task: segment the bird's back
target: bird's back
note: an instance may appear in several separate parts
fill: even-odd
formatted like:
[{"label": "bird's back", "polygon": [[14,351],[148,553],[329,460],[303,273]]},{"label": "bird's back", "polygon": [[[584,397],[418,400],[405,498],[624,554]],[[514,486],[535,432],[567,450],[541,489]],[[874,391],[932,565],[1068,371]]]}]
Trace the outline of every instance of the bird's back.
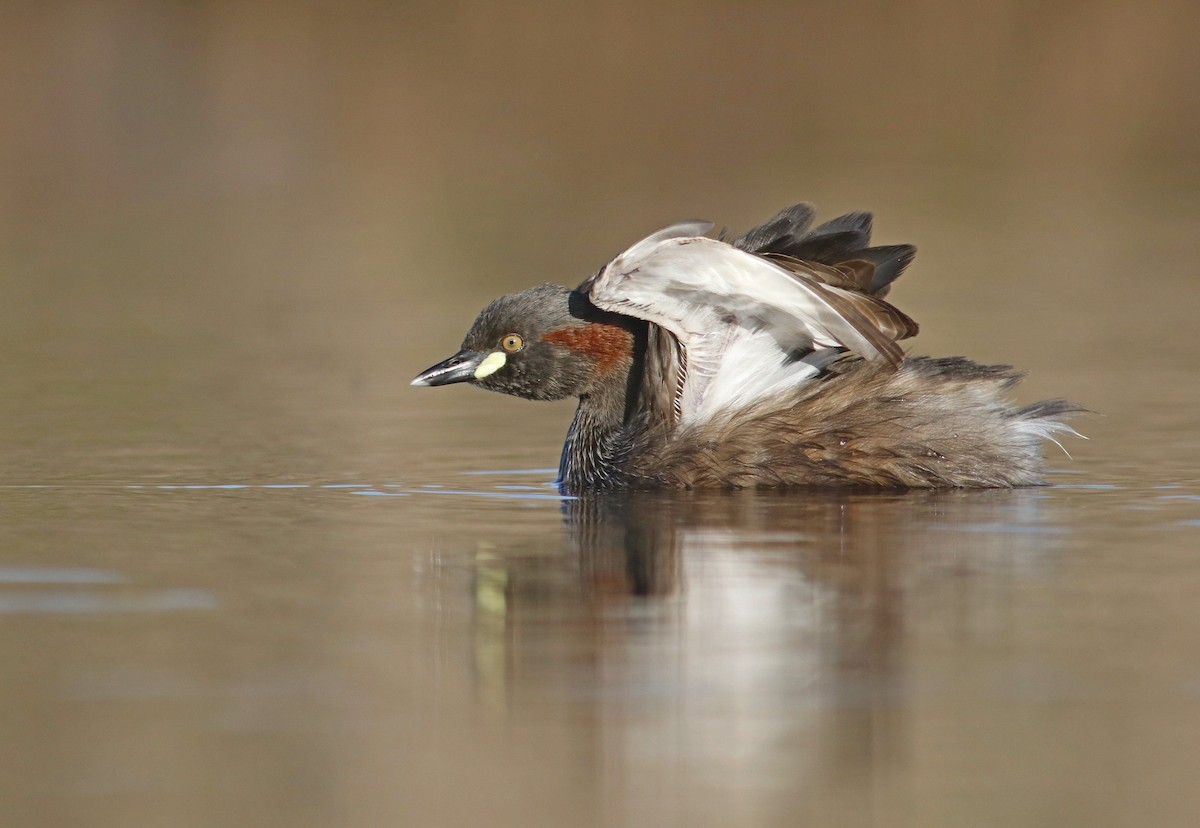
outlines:
[{"label": "bird's back", "polygon": [[784,486],[941,487],[1008,487],[1041,484],[1042,445],[1074,430],[1057,418],[1081,409],[1060,399],[1018,409],[1006,402],[1006,392],[1021,376],[1008,366],[983,366],[962,358],[909,358],[897,372],[851,355],[835,361],[817,378],[784,394],[701,422],[668,430],[634,430],[628,475],[629,485],[648,488],[691,488]]}]

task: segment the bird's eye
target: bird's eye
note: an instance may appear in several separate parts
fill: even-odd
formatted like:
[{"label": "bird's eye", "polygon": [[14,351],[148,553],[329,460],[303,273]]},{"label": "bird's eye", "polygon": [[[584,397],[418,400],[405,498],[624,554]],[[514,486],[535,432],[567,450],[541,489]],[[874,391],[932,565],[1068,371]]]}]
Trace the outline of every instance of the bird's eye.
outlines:
[{"label": "bird's eye", "polygon": [[504,336],[501,342],[503,349],[508,352],[513,353],[522,350],[524,343],[523,339],[519,334],[511,333]]}]

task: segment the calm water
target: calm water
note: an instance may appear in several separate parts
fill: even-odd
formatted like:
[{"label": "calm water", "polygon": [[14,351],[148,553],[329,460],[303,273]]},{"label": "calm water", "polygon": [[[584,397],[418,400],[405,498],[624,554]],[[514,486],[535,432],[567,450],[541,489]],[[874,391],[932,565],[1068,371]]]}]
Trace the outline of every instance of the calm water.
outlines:
[{"label": "calm water", "polygon": [[[8,113],[0,173],[0,821],[6,826],[796,826],[1063,826],[1200,824],[1200,354],[1196,174],[1193,11],[1165,3],[1163,19],[1112,8],[1086,26],[1051,15],[1013,22],[1002,4],[935,47],[933,21],[879,4],[848,67],[840,3],[741,25],[715,6],[695,21],[612,4],[587,11],[585,43],[575,18],[469,10],[322,13],[312,7],[134,4],[33,9],[2,31]],[[550,482],[572,406],[525,403],[468,388],[410,389],[411,375],[453,352],[478,308],[495,294],[548,280],[576,283],[643,232],[697,214],[740,228],[801,197],[834,211],[875,207],[881,243],[916,241],[922,252],[891,298],[924,325],[913,351],[1014,363],[1031,370],[1018,399],[1066,396],[1095,410],[1075,423],[1088,438],[1048,448],[1050,487],[1004,492],[650,494],[562,500]],[[708,78],[712,54],[729,63],[727,75],[681,91],[680,77]],[[901,62],[888,44],[925,42]]]},{"label": "calm water", "polygon": [[1164,364],[1148,379],[1131,357],[1043,358],[1043,370],[1061,390],[1105,412],[1078,423],[1091,440],[1070,440],[1071,459],[1051,447],[1051,486],[1037,490],[892,494],[734,493],[559,499],[549,470],[571,407],[521,403],[470,389],[409,389],[408,377],[455,346],[466,309],[452,308],[446,332],[379,356],[357,345],[293,342],[275,348],[258,327],[235,328],[202,355],[188,334],[134,332],[117,354],[77,349],[64,326],[91,322],[50,318],[56,299],[42,296],[28,321],[47,329],[9,347],[32,363],[21,394],[7,397],[0,535],[1,795],[7,825],[292,825],[469,824],[656,825],[1002,825],[1189,824],[1200,802],[1193,785],[1200,728],[1200,482],[1196,470],[1200,389]]}]

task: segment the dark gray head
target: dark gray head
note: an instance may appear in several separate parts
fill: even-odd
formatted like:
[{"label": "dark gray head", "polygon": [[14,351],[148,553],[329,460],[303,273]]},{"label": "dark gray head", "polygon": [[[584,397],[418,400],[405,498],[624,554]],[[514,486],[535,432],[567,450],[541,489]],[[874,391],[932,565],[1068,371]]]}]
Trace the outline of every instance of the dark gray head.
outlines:
[{"label": "dark gray head", "polygon": [[555,400],[589,393],[598,381],[611,377],[613,369],[630,365],[633,345],[632,320],[599,311],[580,293],[558,285],[541,285],[517,294],[497,298],[481,312],[466,335],[459,353],[419,374],[411,383],[415,386],[432,386],[464,382],[491,390],[535,400]]}]

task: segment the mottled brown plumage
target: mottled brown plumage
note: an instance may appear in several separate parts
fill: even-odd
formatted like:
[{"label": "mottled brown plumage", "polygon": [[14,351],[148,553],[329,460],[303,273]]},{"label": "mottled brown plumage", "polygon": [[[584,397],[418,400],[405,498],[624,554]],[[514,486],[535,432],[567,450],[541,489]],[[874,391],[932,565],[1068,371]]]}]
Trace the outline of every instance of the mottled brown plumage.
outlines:
[{"label": "mottled brown plumage", "polygon": [[1003,402],[1004,394],[1021,376],[1008,366],[983,366],[961,358],[909,358],[898,372],[849,355],[832,364],[821,377],[786,394],[701,424],[668,431],[643,431],[636,439],[629,468],[629,486],[652,488],[700,488],[760,486],[1001,487],[1040,484],[1040,444],[1053,434],[1045,418],[1078,410],[1069,403],[1053,401],[1016,409]]}]

